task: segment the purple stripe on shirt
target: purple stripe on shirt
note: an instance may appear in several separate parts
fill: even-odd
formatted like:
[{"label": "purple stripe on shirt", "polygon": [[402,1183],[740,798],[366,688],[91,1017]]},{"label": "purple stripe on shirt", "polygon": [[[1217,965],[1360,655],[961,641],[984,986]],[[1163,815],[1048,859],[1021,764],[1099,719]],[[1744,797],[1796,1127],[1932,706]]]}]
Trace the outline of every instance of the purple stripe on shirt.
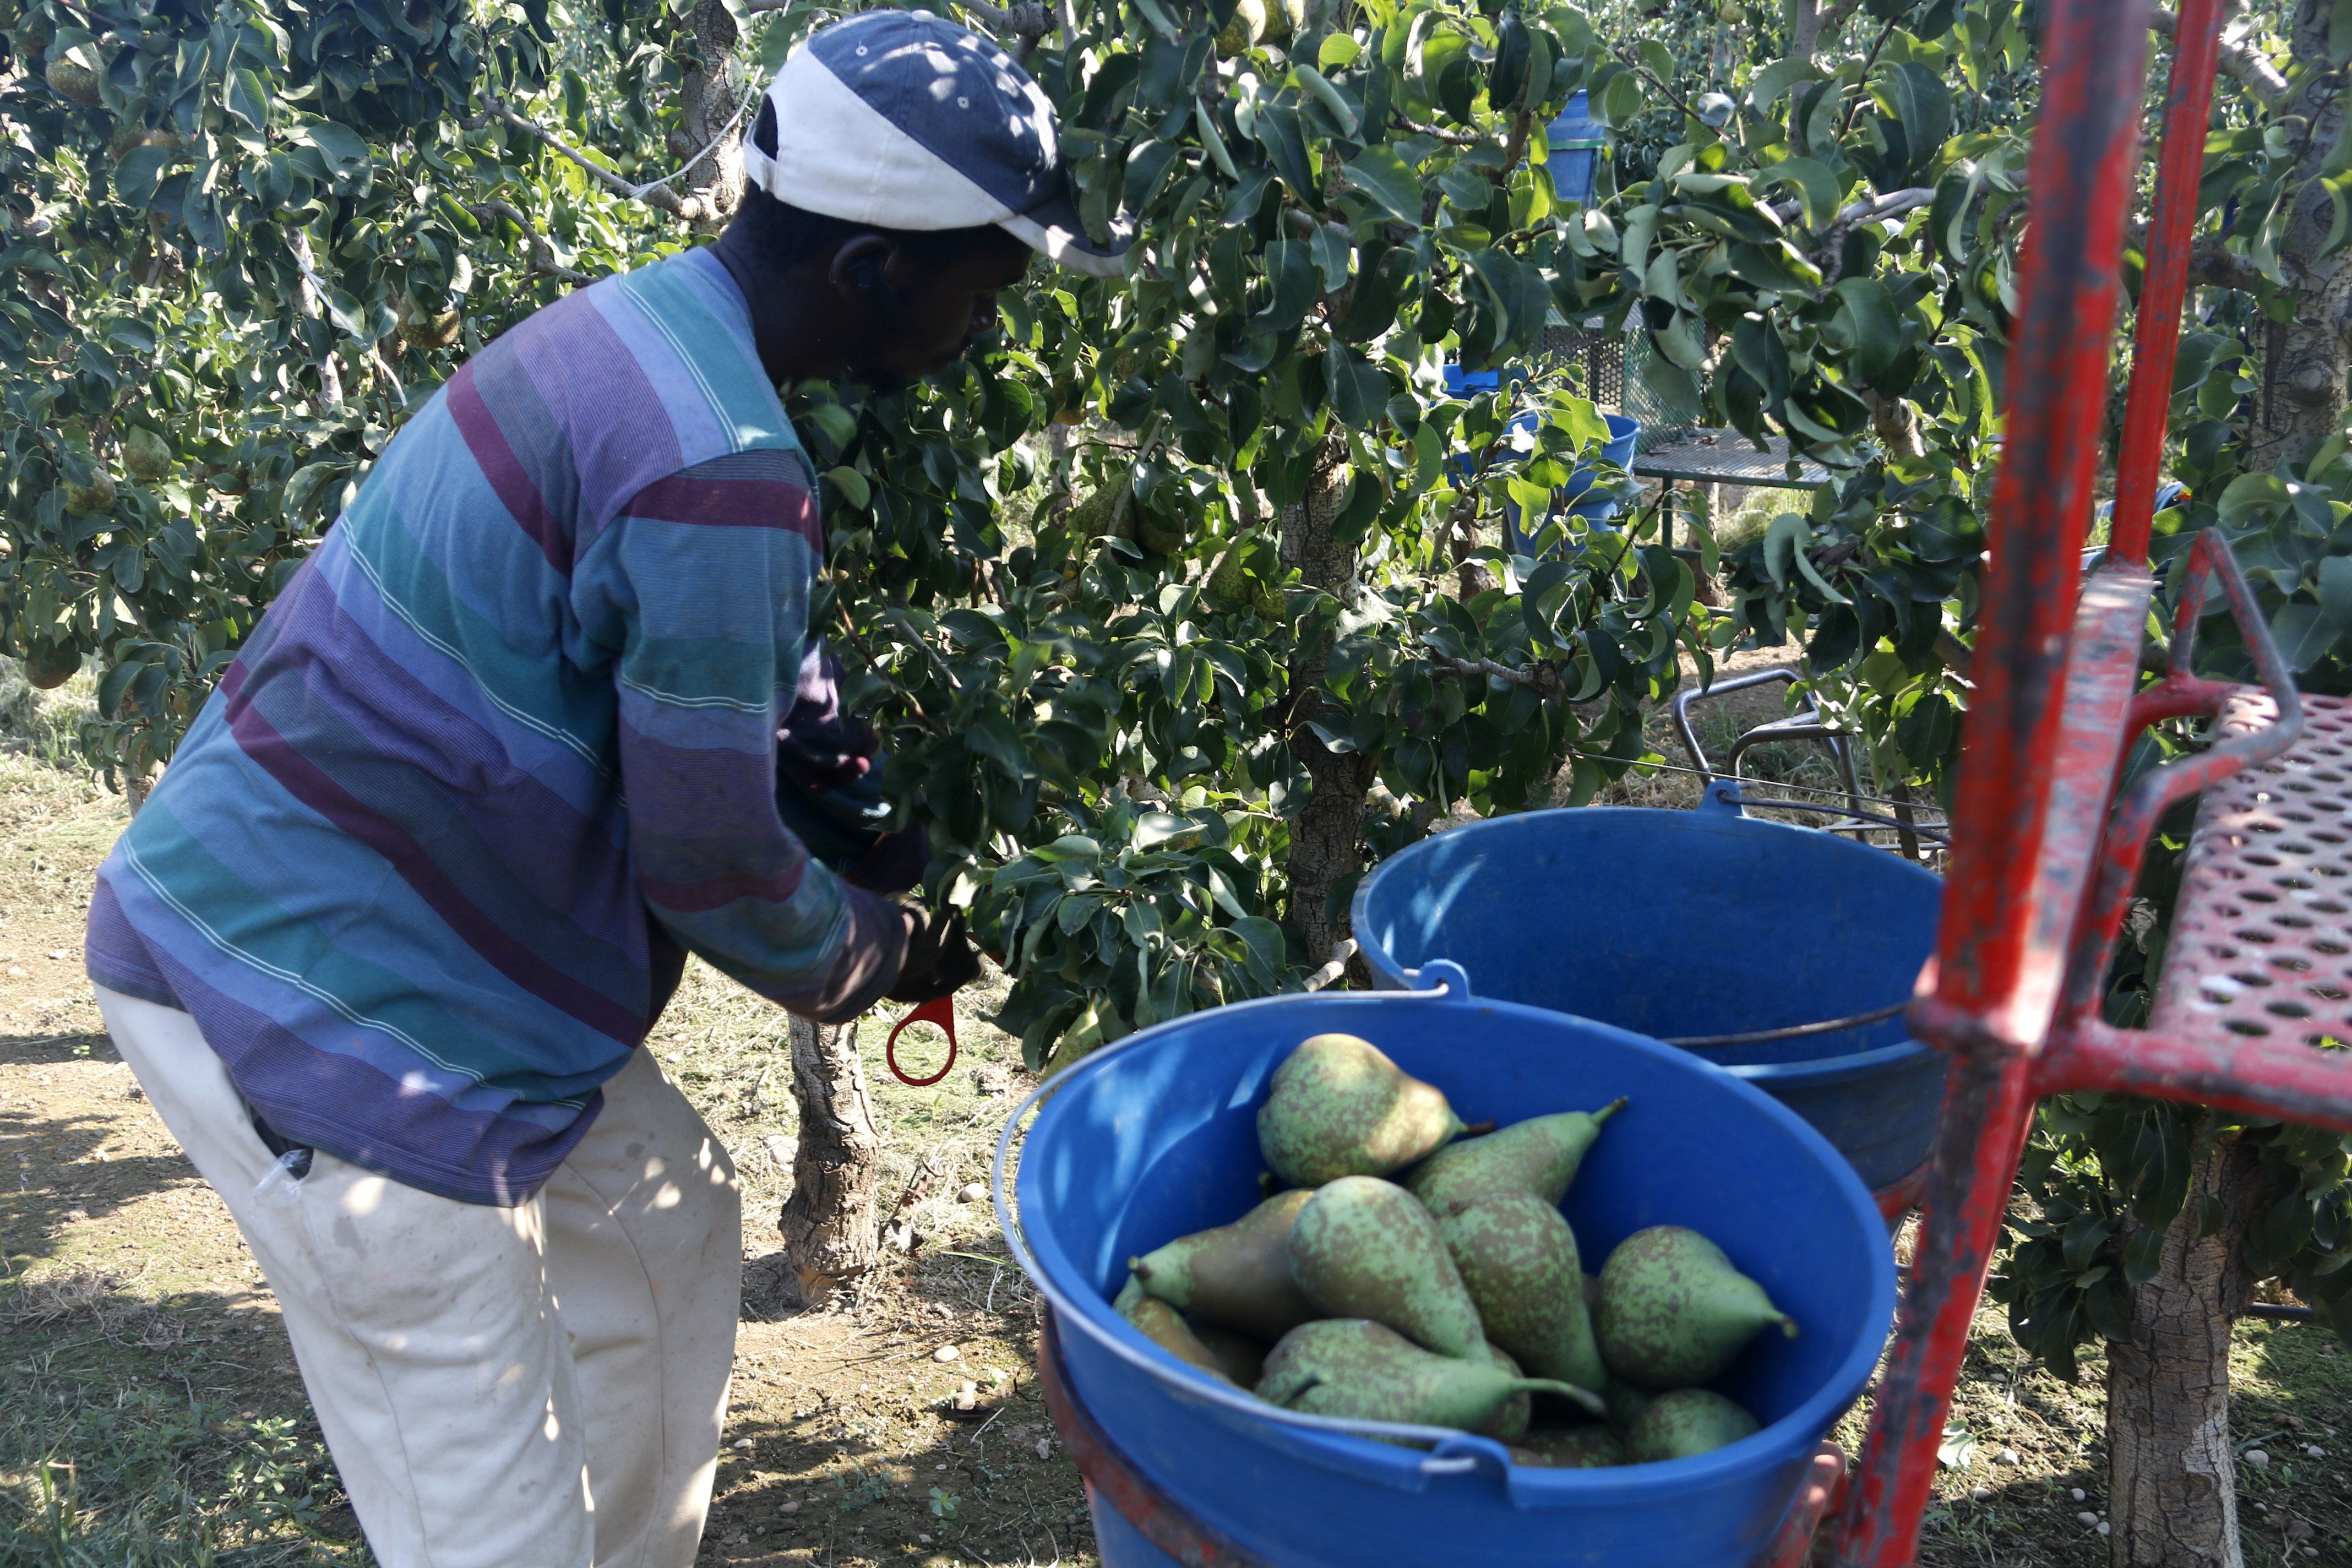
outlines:
[{"label": "purple stripe on shirt", "polygon": [[382,855],[463,942],[518,986],[584,1025],[627,1045],[640,1039],[652,1022],[569,977],[503,929],[467,899],[415,837],[355,797],[283,738],[242,694],[247,667],[233,665],[222,687],[229,727],[242,751],[295,796],[346,834]]},{"label": "purple stripe on shirt", "polygon": [[[541,394],[546,407],[562,429],[578,478],[575,548],[583,551],[627,500],[642,487],[688,464],[671,411],[653,378],[683,383],[682,368],[667,344],[656,361],[641,363],[597,307],[595,289],[584,289],[538,313],[503,338]],[[688,390],[683,405],[699,405],[699,395]],[[703,445],[696,458],[711,450]]]},{"label": "purple stripe on shirt", "polygon": [[[604,1107],[601,1089],[564,1125],[552,1129],[537,1120],[459,1108],[434,1094],[415,1094],[360,1058],[317,1049],[267,1016],[217,991],[166,952],[150,946],[150,960],[168,979],[174,1004],[193,1016],[207,1045],[220,1055],[241,1095],[289,1142],[320,1150],[414,1187],[463,1202],[513,1206],[527,1201],[584,1136]],[[517,1106],[543,1119],[546,1107]]]},{"label": "purple stripe on shirt", "polygon": [[451,378],[446,388],[446,405],[455,425],[499,500],[524,532],[535,542],[551,568],[569,574],[569,546],[561,522],[547,508],[522,461],[513,450],[475,383],[474,365],[470,361]]},{"label": "purple stripe on shirt", "polygon": [[699,479],[682,473],[655,482],[637,493],[624,510],[632,518],[712,526],[775,528],[799,533],[814,548],[823,549],[821,531],[813,500],[804,489],[783,481]]},{"label": "purple stripe on shirt", "polygon": [[[295,726],[328,742],[323,754],[367,760],[373,806],[405,821],[459,823],[474,842],[456,847],[477,880],[506,882],[530,901],[504,922],[510,929],[526,923],[547,934],[546,947],[577,974],[595,968],[609,984],[644,972],[644,920],[625,868],[597,850],[626,835],[617,798],[608,795],[586,816],[518,765],[499,735],[484,729],[478,717],[453,708],[375,642],[323,571],[304,572],[268,617],[278,656],[268,667],[267,698],[256,688],[247,700],[268,703],[280,731]],[[363,578],[348,584],[363,605],[379,603]],[[278,694],[303,670],[289,712]],[[507,876],[484,875],[492,865]]]}]

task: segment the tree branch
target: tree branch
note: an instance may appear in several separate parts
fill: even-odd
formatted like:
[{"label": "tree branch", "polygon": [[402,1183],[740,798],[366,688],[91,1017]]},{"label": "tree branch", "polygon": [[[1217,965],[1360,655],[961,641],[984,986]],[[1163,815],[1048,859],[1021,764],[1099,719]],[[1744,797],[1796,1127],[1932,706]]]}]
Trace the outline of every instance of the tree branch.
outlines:
[{"label": "tree branch", "polygon": [[1435,126],[1416,123],[1400,112],[1392,115],[1393,124],[1416,135],[1426,136],[1451,145],[1467,147],[1483,144],[1485,138],[1479,136],[1448,131]]},{"label": "tree branch", "polygon": [[[2246,42],[2228,37],[2226,21],[2223,35],[2218,44],[2218,69],[2236,79],[2267,102],[2275,103],[2289,94],[2291,83],[2264,55]],[[2178,17],[2173,12],[2158,6],[2150,11],[2150,29],[2177,41]],[[2243,13],[2242,0],[2239,0],[2230,7],[2233,13]]]},{"label": "tree branch", "polygon": [[2250,289],[2264,276],[2251,258],[2229,249],[2221,236],[2207,236],[2192,243],[2188,270],[2191,281],[2201,286]]},{"label": "tree branch", "polygon": [[[307,232],[298,227],[292,229],[289,247],[301,276],[297,293],[297,308],[305,318],[316,319],[320,316],[324,289],[316,273],[314,258]],[[339,410],[343,401],[343,388],[331,348],[318,363],[321,405],[328,410]]]},{"label": "tree branch", "polygon": [[1466,659],[1449,655],[1424,640],[1423,648],[1433,667],[1463,679],[1492,678],[1536,690],[1548,700],[1565,697],[1565,688],[1557,667],[1549,661],[1541,661],[1530,668],[1524,668],[1504,665],[1490,659]]},{"label": "tree branch", "polygon": [[675,216],[687,217],[686,202],[662,182],[639,186],[594,162],[569,143],[519,114],[486,88],[477,89],[481,100],[497,118],[575,163],[614,194],[638,201]]},{"label": "tree branch", "polygon": [[914,695],[899,683],[858,634],[845,601],[836,597],[835,603],[845,638],[865,661],[868,669],[884,681],[920,723],[937,738],[947,739],[948,731],[927,713]]},{"label": "tree branch", "polygon": [[1620,47],[1610,45],[1611,52],[1628,68],[1633,70],[1687,117],[1695,120],[1700,118],[1694,108]]},{"label": "tree branch", "polygon": [[587,284],[595,280],[590,274],[554,262],[551,246],[520,211],[503,200],[493,199],[467,208],[478,220],[487,225],[492,217],[503,217],[518,228],[530,247],[529,267],[533,272],[575,284]]}]

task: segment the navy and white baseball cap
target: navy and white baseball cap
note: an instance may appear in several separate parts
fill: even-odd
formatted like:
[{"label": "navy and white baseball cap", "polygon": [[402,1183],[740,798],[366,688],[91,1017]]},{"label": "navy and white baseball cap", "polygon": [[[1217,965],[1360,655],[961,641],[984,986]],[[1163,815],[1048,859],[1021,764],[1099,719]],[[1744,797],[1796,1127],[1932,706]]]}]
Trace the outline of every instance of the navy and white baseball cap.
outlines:
[{"label": "navy and white baseball cap", "polygon": [[887,229],[930,231],[992,225],[1001,226],[1062,266],[1094,276],[1119,277],[1129,237],[1122,231],[1097,244],[1082,225],[1059,154],[1055,113],[1043,90],[1004,50],[928,12],[880,8],[821,27],[793,51],[772,81],[742,154],[747,178],[776,197],[803,210]]}]

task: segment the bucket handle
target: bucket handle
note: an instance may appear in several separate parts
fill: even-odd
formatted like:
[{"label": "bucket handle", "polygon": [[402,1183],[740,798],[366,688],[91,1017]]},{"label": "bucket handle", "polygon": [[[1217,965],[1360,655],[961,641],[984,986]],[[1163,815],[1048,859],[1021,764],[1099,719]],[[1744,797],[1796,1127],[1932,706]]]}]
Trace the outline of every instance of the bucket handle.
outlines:
[{"label": "bucket handle", "polygon": [[[1423,1477],[1433,1478],[1507,1467],[1507,1453],[1496,1443],[1448,1427],[1322,1416],[1285,1409],[1239,1391],[1175,1374],[1147,1352],[1099,1329],[1081,1305],[1049,1279],[1027,1243],[1010,1205],[1007,1180],[1010,1146],[1024,1117],[1075,1073],[1098,1058],[1125,1047],[1117,1044],[1050,1077],[1032,1091],[1007,1119],[992,1165],[991,1193],[1000,1228],[1017,1264],[1056,1312],[1058,1320],[1187,1399],[1273,1425],[1305,1431],[1432,1446],[1417,1467]],[[1433,1000],[1468,999],[1468,977],[1457,963],[1440,960],[1423,965],[1414,988]]]},{"label": "bucket handle", "polygon": [[1402,971],[1402,976],[1412,991],[1451,1001],[1467,1002],[1473,999],[1469,977],[1462,965],[1453,960],[1431,960],[1417,968]]}]

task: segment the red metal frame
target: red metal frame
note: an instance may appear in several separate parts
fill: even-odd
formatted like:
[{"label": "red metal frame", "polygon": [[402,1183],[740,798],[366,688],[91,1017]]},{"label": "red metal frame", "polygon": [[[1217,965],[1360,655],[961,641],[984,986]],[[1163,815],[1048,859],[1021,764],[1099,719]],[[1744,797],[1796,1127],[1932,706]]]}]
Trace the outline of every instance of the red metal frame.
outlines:
[{"label": "red metal frame", "polygon": [[[2335,816],[2283,858],[2253,836],[2317,820],[2299,805],[2347,805],[2309,777],[2342,779],[2352,716],[2330,703],[2327,756],[2294,768],[2283,762],[2305,733],[2303,704],[2225,542],[2203,535],[2184,562],[2168,676],[2142,690],[2138,657],[2155,588],[2148,552],[2224,0],[2186,0],[2181,8],[2126,416],[2111,544],[2097,568],[2075,586],[2098,450],[2125,214],[2132,189],[2142,77],[2145,0],[2052,0],[2009,394],[2007,446],[1998,480],[1939,945],[1909,1012],[1916,1032],[1955,1056],[1896,1342],[1833,1551],[1840,1568],[1905,1568],[1913,1562],[1949,1403],[2039,1097],[2073,1089],[2112,1089],[2352,1128],[2352,1061],[2307,1042],[2342,1037],[2342,1019],[2304,999],[2341,997],[2347,982],[2297,955],[2298,900],[2342,911],[2297,874],[2313,858],[2347,869]],[[2208,795],[2191,859],[2209,872],[2175,914],[2178,931],[2200,895],[2209,947],[2237,972],[2205,978],[2209,1005],[2177,943],[2148,1030],[2118,1030],[2099,1018],[2105,978],[2154,829],[2167,809],[2200,792]],[[2195,630],[2219,586],[2263,681],[2261,691],[2194,676]],[[2127,746],[2149,724],[2186,717],[2212,718],[2219,742],[2116,792]],[[2239,1007],[2239,1023],[2222,1016],[2238,981],[2254,986],[2283,1022]],[[2312,952],[2340,953],[2344,941],[2311,940]]]}]

